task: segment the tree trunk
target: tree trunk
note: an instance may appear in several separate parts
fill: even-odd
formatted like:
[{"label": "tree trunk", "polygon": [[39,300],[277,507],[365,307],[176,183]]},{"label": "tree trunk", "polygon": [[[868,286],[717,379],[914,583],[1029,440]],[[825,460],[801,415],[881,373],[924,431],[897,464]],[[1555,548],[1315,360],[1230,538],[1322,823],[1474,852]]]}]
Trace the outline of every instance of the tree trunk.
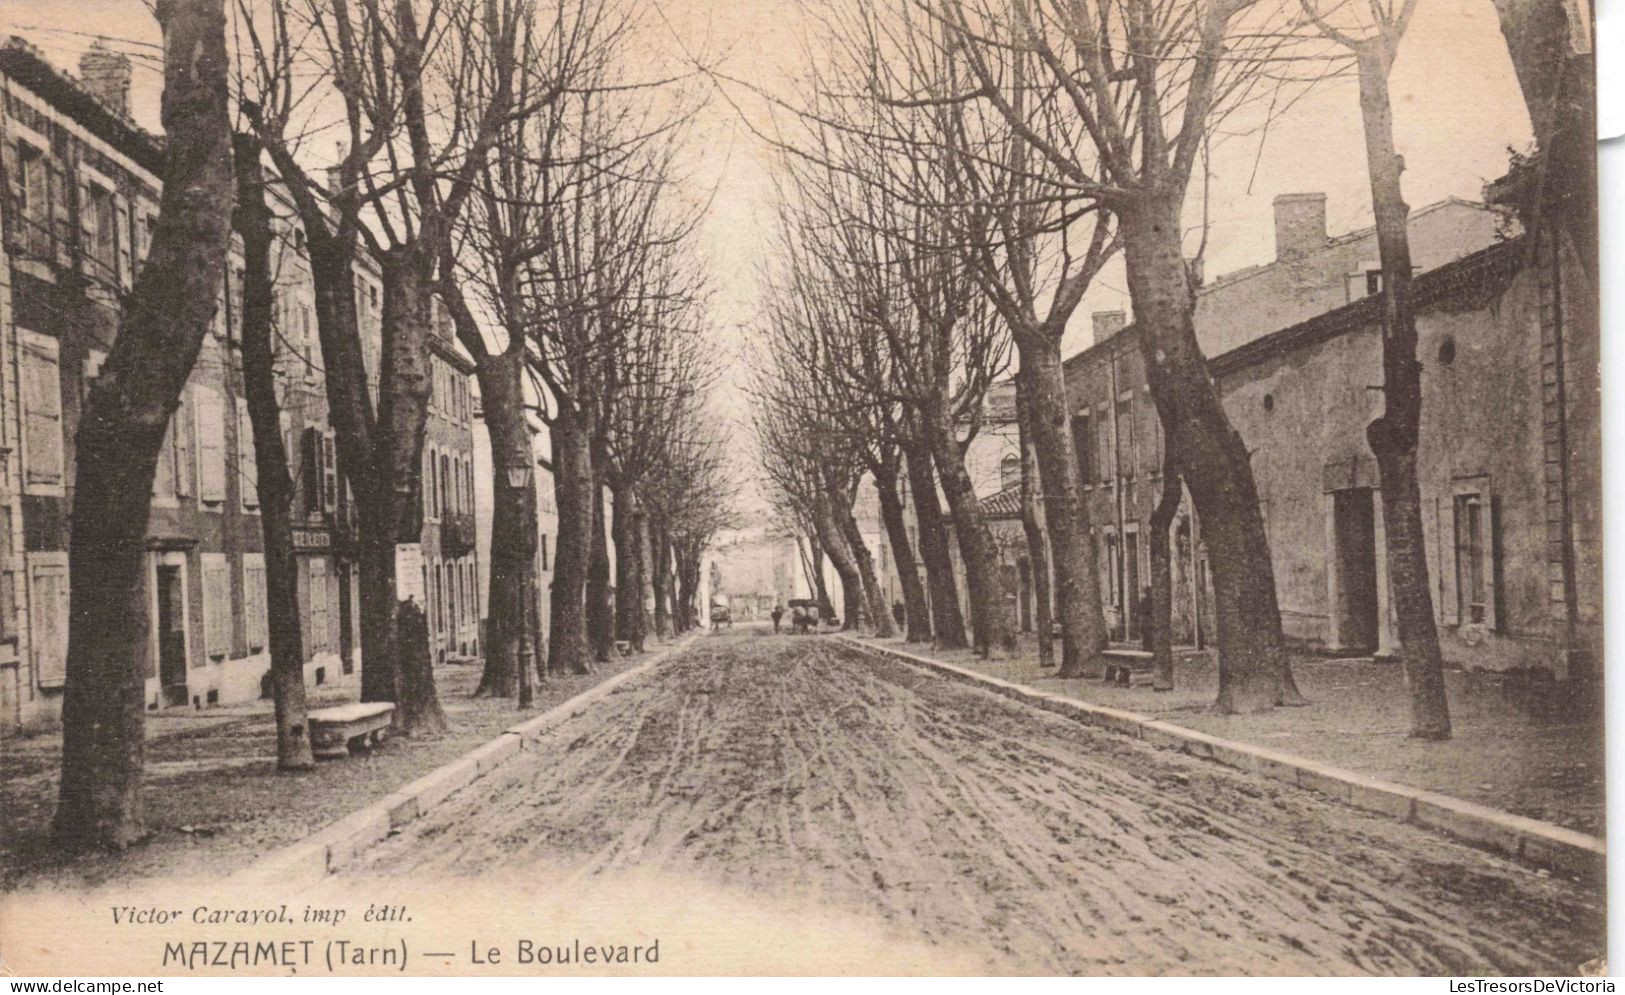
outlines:
[{"label": "tree trunk", "polygon": [[586,631],[586,590],[594,517],[590,495],[594,475],[588,428],[580,412],[565,403],[549,427],[554,461],[555,495],[559,521],[551,596],[549,669],[556,673],[587,674],[590,660]]},{"label": "tree trunk", "polygon": [[642,515],[637,497],[632,488],[624,485],[614,489],[613,539],[616,553],[615,573],[614,622],[615,638],[626,641],[632,649],[641,653],[644,641],[643,602],[644,587],[642,537]]},{"label": "tree trunk", "polygon": [[62,849],[125,848],[143,835],[144,683],[149,625],[145,599],[146,532],[156,466],[167,426],[208,331],[225,270],[234,186],[222,0],[172,0],[157,7],[165,38],[165,82],[162,115],[167,136],[161,204],[151,248],[130,297],[120,332],[86,403],[76,437],[77,452],[69,556],[70,609],[63,716],[63,768],[53,834]]},{"label": "tree trunk", "polygon": [[1119,215],[1124,234],[1126,269],[1149,386],[1168,440],[1179,454],[1180,469],[1202,523],[1212,565],[1219,658],[1218,710],[1225,713],[1264,711],[1278,704],[1302,704],[1284,652],[1273,567],[1248,451],[1225,412],[1199,346],[1193,322],[1194,298],[1181,248],[1178,200],[1168,196],[1149,196],[1125,205]]},{"label": "tree trunk", "polygon": [[977,654],[987,657],[995,647],[1009,653],[1017,650],[1013,608],[1002,578],[996,548],[969,476],[947,410],[939,408],[922,418],[954,525],[965,570],[971,605],[973,637]]},{"label": "tree trunk", "polygon": [[835,617],[823,569],[824,556],[822,547],[816,536],[808,537],[809,554],[809,584],[817,606],[819,620],[827,621]]},{"label": "tree trunk", "polygon": [[[614,640],[614,610],[611,588],[611,566],[609,561],[607,531],[608,525],[602,478],[595,477],[592,482],[590,496],[590,509],[592,517],[589,551],[589,562],[586,589],[586,614],[587,636],[593,660],[599,663],[609,662]],[[599,465],[598,453],[594,453],[594,466]]]},{"label": "tree trunk", "polygon": [[1020,458],[1020,483],[1021,515],[1028,551],[1028,567],[1036,608],[1036,639],[1040,666],[1046,668],[1055,665],[1050,606],[1050,574],[1048,548],[1050,540],[1039,508],[1038,493],[1043,484],[1037,462],[1034,442],[1032,390],[1030,373],[1022,372],[1016,377],[1016,393]]},{"label": "tree trunk", "polygon": [[[510,349],[482,356],[475,369],[481,392],[482,413],[490,438],[492,458],[492,516],[487,604],[489,613],[484,670],[475,695],[514,696],[522,675],[535,666],[529,596],[535,572],[538,532],[531,434],[525,419],[523,403],[523,350]],[[524,468],[523,486],[515,488],[509,482],[509,469]]]},{"label": "tree trunk", "polygon": [[1070,679],[1101,676],[1100,654],[1106,646],[1107,633],[1095,554],[1088,535],[1089,521],[1071,428],[1071,416],[1059,347],[1045,342],[1018,342],[1022,373],[1017,379],[1018,404],[1022,404],[1043,491],[1044,518],[1054,562],[1057,610],[1062,634],[1062,660],[1058,676]]},{"label": "tree trunk", "polygon": [[668,578],[669,562],[669,542],[666,537],[664,526],[655,515],[649,517],[650,549],[650,577],[653,601],[654,626],[657,637],[665,638],[671,635],[671,616],[668,606],[670,587]]},{"label": "tree trunk", "polygon": [[1410,298],[1412,266],[1408,235],[1408,207],[1401,192],[1401,162],[1394,145],[1392,116],[1388,85],[1391,54],[1381,40],[1364,46],[1358,54],[1360,100],[1383,280],[1383,414],[1368,425],[1366,436],[1379,465],[1390,582],[1411,696],[1411,737],[1432,740],[1450,739],[1451,725],[1444,683],[1443,664],[1428,573],[1416,458],[1422,402],[1421,366],[1416,357],[1417,333]]},{"label": "tree trunk", "polygon": [[1149,548],[1152,600],[1151,617],[1145,624],[1149,624],[1154,665],[1154,690],[1168,691],[1174,688],[1174,664],[1172,644],[1172,556],[1170,530],[1183,497],[1183,484],[1177,470],[1177,465],[1170,446],[1165,453],[1161,494],[1149,522],[1150,533]]},{"label": "tree trunk", "polygon": [[652,516],[640,506],[636,529],[637,543],[639,590],[637,624],[634,647],[637,652],[643,652],[650,631],[654,629],[653,607],[654,601]]},{"label": "tree trunk", "polygon": [[929,449],[923,446],[906,446],[905,458],[918,527],[921,557],[926,567],[935,646],[946,649],[964,648],[967,644],[963,620],[960,610],[948,539],[938,498],[932,459]]},{"label": "tree trunk", "polygon": [[[436,261],[421,240],[383,253],[381,264],[383,338],[377,433],[373,464],[375,474],[387,467],[388,488],[383,491],[389,500],[394,544],[421,543],[423,535],[422,458],[432,381],[429,341],[431,318],[431,284]],[[425,624],[423,647],[412,645],[403,633],[395,633],[399,672],[396,723],[402,734],[441,733],[448,725],[438,699]],[[392,553],[387,562],[393,592],[398,589]]]},{"label": "tree trunk", "polygon": [[894,466],[892,470],[874,474],[874,482],[878,497],[882,520],[886,529],[904,599],[906,626],[906,641],[913,643],[926,643],[931,641],[931,623],[929,607],[912,546],[908,535]]},{"label": "tree trunk", "polygon": [[849,508],[837,505],[834,509],[837,519],[837,523],[848,543],[858,574],[871,622],[877,636],[883,638],[892,638],[896,635],[895,624],[874,570],[873,557],[857,523]]},{"label": "tree trunk", "polygon": [[815,498],[815,514],[821,547],[831,559],[841,583],[843,598],[841,624],[842,630],[853,630],[862,627],[865,610],[865,596],[854,558],[843,532],[836,520],[833,504],[836,499],[821,491]]},{"label": "tree trunk", "polygon": [[315,766],[307,725],[301,624],[297,596],[297,568],[291,514],[293,488],[276,390],[272,334],[274,283],[271,259],[272,213],[266,199],[260,144],[255,136],[240,134],[233,140],[238,200],[233,224],[244,244],[240,342],[243,381],[254,444],[257,492],[263,537],[266,621],[279,770],[305,770]]}]

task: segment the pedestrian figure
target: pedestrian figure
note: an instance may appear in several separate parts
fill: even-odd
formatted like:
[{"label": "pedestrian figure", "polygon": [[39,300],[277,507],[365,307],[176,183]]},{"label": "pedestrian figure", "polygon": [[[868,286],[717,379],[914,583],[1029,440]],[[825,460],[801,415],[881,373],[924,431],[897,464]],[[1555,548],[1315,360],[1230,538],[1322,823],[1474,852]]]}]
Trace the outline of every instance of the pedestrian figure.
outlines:
[{"label": "pedestrian figure", "polygon": [[781,621],[783,614],[783,610],[782,606],[776,604],[771,613],[772,622],[775,634],[779,633]]}]

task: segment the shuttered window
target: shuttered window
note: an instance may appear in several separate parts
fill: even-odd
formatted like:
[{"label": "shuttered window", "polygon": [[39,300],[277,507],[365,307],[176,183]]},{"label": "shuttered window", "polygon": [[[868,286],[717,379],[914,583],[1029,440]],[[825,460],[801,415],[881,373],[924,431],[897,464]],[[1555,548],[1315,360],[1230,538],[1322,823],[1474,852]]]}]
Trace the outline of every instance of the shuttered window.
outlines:
[{"label": "shuttered window", "polygon": [[226,494],[225,474],[226,469],[225,421],[223,398],[218,390],[206,387],[196,387],[194,393],[198,478],[198,498],[205,503],[219,503],[224,501]]},{"label": "shuttered window", "polygon": [[1092,449],[1091,444],[1089,416],[1086,412],[1072,418],[1071,424],[1072,430],[1073,446],[1078,467],[1080,483],[1087,485],[1093,482],[1092,476],[1093,468],[1091,457]]},{"label": "shuttered window", "polygon": [[210,658],[222,659],[229,653],[231,640],[231,598],[229,570],[225,554],[206,553],[202,555],[202,573],[205,634],[205,652]]},{"label": "shuttered window", "polygon": [[245,510],[255,510],[260,506],[257,488],[257,472],[256,449],[251,417],[246,399],[238,398],[237,403],[237,413],[239,478],[242,495],[242,505]]},{"label": "shuttered window", "polygon": [[21,373],[23,381],[25,472],[25,484],[37,489],[58,491],[62,487],[64,471],[62,412],[58,344],[54,339],[24,331],[21,343]]},{"label": "shuttered window", "polygon": [[330,516],[336,514],[338,501],[338,475],[336,467],[336,440],[333,430],[323,431],[321,438],[322,452],[322,487],[324,511]]},{"label": "shuttered window", "polygon": [[243,566],[244,612],[245,639],[249,653],[255,653],[265,648],[268,643],[267,584],[263,554],[245,554]]},{"label": "shuttered window", "polygon": [[169,442],[171,446],[175,492],[179,497],[190,497],[194,494],[193,481],[192,436],[194,403],[191,399],[189,392],[183,391],[180,404],[171,419]]},{"label": "shuttered window", "polygon": [[311,652],[331,650],[330,614],[331,596],[329,589],[326,560],[318,557],[311,557],[306,560],[309,580],[308,590],[310,621]]},{"label": "shuttered window", "polygon": [[64,685],[69,613],[69,589],[66,553],[48,553],[30,555],[30,649],[38,686],[48,688]]}]

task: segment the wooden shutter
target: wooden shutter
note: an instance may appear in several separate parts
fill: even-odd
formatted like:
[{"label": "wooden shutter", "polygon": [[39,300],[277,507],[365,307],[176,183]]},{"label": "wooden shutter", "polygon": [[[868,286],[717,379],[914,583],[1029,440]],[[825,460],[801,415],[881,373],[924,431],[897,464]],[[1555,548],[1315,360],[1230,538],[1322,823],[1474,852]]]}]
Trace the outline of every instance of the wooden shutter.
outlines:
[{"label": "wooden shutter", "polygon": [[220,392],[211,388],[197,388],[194,394],[196,435],[198,458],[198,498],[204,502],[219,503],[225,499],[225,463],[224,408]]},{"label": "wooden shutter", "polygon": [[230,647],[231,627],[229,570],[224,554],[204,554],[202,566],[205,624],[205,653],[212,658],[223,658],[228,654]]},{"label": "wooden shutter", "polygon": [[128,201],[124,196],[114,193],[112,201],[116,266],[120,286],[127,290],[131,289],[133,282],[131,243],[132,225]]},{"label": "wooden shutter", "polygon": [[242,494],[242,504],[245,509],[257,509],[259,505],[257,473],[256,448],[251,417],[246,399],[237,398],[238,416],[237,422],[238,436],[239,477]]},{"label": "wooden shutter", "polygon": [[175,493],[181,497],[190,497],[194,493],[192,484],[193,470],[192,447],[191,443],[193,422],[192,413],[196,404],[189,400],[189,393],[183,391],[179,405],[171,419],[173,472]]},{"label": "wooden shutter", "polygon": [[31,654],[39,687],[61,687],[65,682],[65,667],[69,610],[69,585],[65,562],[32,563],[31,570],[30,623]]},{"label": "wooden shutter", "polygon": [[21,358],[25,415],[24,439],[27,483],[44,486],[60,486],[63,482],[63,444],[60,377],[56,342],[40,337],[22,342]]},{"label": "wooden shutter", "polygon": [[322,451],[322,489],[324,510],[330,516],[336,513],[338,494],[338,477],[336,469],[335,436],[333,430],[326,430],[321,435]]},{"label": "wooden shutter", "polygon": [[250,653],[258,652],[267,646],[267,605],[265,568],[262,556],[245,554],[243,570],[244,587],[244,626],[247,648]]},{"label": "wooden shutter", "polygon": [[301,490],[303,497],[303,512],[308,515],[316,512],[322,507],[320,433],[318,429],[308,426],[302,431],[300,441],[300,458]]},{"label": "wooden shutter", "polygon": [[312,557],[308,559],[309,567],[309,594],[311,622],[312,652],[328,649],[330,640],[329,623],[330,596],[328,591],[326,561],[319,557]]}]

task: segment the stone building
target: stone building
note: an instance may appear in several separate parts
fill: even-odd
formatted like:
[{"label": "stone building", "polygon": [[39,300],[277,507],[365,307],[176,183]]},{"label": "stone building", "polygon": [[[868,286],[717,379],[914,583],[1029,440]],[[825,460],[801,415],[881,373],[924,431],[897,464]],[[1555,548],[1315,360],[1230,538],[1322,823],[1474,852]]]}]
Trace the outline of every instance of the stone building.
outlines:
[{"label": "stone building", "polygon": [[[25,41],[14,38],[0,45],[0,165],[4,238],[0,248],[0,491],[0,735],[58,721],[65,678],[68,598],[67,554],[74,469],[74,436],[86,396],[119,327],[121,296],[132,287],[158,214],[161,142],[128,120],[130,64],[122,57],[93,47],[82,60],[78,79],[53,67]],[[154,482],[144,595],[149,606],[146,700],[149,710],[231,703],[259,697],[269,665],[265,572],[253,443],[243,387],[239,349],[242,273],[241,248],[234,246],[217,315],[170,425]],[[328,420],[311,278],[301,230],[283,222],[273,249],[275,368],[295,492],[292,508],[307,681],[318,685],[353,671],[359,656],[359,605],[353,511]],[[467,403],[466,365],[443,332],[436,344],[436,406],[429,433],[435,458],[434,521],[425,527],[426,583],[442,655],[477,652],[477,605],[461,576],[472,573],[471,404]],[[365,258],[358,264],[356,294],[366,360],[376,383],[381,313],[378,267]]]},{"label": "stone building", "polygon": [[[1493,211],[1454,199],[1414,212],[1411,223],[1424,398],[1419,461],[1431,583],[1447,661],[1483,668],[1544,667],[1562,675],[1570,652],[1600,652],[1601,552],[1600,419],[1597,318],[1587,292],[1572,260],[1531,236],[1499,240]],[[1251,449],[1287,636],[1302,645],[1350,655],[1400,653],[1389,587],[1379,479],[1363,430],[1381,408],[1380,274],[1372,229],[1327,239],[1322,197],[1299,194],[1277,198],[1277,261],[1216,280],[1200,295],[1196,326],[1230,418]],[[1145,382],[1138,341],[1120,314],[1099,314],[1094,345],[1067,360],[1067,384],[1109,619],[1117,638],[1136,638],[1135,594],[1148,580],[1147,524],[1161,488],[1162,434]],[[1176,636],[1186,643],[1212,635],[1210,565],[1188,497],[1173,527]]]}]

